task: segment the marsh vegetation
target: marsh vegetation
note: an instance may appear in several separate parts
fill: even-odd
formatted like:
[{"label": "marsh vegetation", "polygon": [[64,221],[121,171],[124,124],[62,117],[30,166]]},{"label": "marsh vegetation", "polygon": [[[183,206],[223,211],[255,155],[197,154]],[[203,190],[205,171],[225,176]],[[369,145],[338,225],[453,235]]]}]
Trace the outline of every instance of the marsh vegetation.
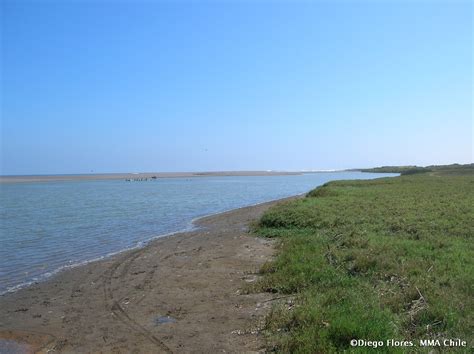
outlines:
[{"label": "marsh vegetation", "polygon": [[[277,257],[260,269],[263,276],[254,286],[253,291],[267,291],[289,296],[293,301],[276,305],[266,319],[265,328],[272,349],[287,352],[324,352],[347,349],[353,351],[359,350],[350,347],[350,339],[385,340],[390,338],[412,340],[431,338],[460,338],[472,344],[473,334],[473,295],[474,253],[472,241],[474,233],[474,174],[472,168],[454,166],[393,178],[358,181],[337,181],[328,183],[308,193],[306,197],[279,204],[266,212],[254,228],[260,236],[279,239]],[[378,348],[393,351],[398,349]]]}]

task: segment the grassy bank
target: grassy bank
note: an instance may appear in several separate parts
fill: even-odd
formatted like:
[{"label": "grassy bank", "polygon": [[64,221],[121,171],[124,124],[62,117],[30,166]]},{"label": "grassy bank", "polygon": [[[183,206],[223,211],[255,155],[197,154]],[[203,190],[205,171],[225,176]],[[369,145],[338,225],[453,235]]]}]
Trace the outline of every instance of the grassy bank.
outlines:
[{"label": "grassy bank", "polygon": [[[271,348],[285,352],[324,352],[345,350],[358,351],[350,346],[350,339],[383,340],[392,338],[410,340],[418,346],[418,339],[462,338],[472,345],[474,324],[472,313],[473,301],[474,248],[472,243],[474,232],[474,174],[463,171],[458,175],[450,169],[449,173],[419,173],[405,176],[365,181],[334,181],[314,190],[304,198],[277,205],[264,214],[255,229],[260,236],[280,239],[277,257],[262,268],[263,278],[254,286],[256,291],[271,291],[296,300],[275,307],[266,320],[265,328]],[[376,349],[395,351],[385,347]],[[406,352],[407,348],[398,351]]]}]

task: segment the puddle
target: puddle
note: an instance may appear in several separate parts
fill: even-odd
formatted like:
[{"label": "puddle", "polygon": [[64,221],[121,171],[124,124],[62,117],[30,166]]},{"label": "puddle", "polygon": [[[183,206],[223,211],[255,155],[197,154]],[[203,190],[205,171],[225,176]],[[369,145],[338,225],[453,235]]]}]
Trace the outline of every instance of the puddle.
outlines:
[{"label": "puddle", "polygon": [[13,340],[9,339],[1,339],[0,337],[0,353],[3,354],[20,354],[31,353],[31,349],[29,345],[21,343],[19,343]]},{"label": "puddle", "polygon": [[170,323],[175,323],[176,321],[176,319],[172,317],[168,316],[161,316],[154,319],[155,326],[156,325],[160,325]]}]

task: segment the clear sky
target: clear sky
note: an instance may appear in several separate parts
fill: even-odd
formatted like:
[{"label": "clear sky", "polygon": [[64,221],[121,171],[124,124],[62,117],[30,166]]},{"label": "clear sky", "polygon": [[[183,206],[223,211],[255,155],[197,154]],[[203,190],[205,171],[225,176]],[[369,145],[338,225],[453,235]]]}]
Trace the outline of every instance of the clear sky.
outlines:
[{"label": "clear sky", "polygon": [[472,62],[473,10],[471,1],[317,1],[309,2],[233,1],[210,2],[198,1],[38,1],[2,0],[1,20],[2,26],[2,135],[1,150],[2,174],[33,174],[109,172],[235,170],[287,170],[365,167],[378,165],[468,163],[473,161]]}]

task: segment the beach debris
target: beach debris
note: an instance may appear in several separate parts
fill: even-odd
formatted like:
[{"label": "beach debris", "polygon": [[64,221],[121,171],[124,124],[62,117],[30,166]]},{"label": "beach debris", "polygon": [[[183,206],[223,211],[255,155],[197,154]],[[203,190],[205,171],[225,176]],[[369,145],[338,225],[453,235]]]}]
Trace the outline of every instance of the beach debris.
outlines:
[{"label": "beach debris", "polygon": [[262,330],[262,328],[257,327],[253,329],[239,330],[241,329],[231,331],[231,334],[242,335],[246,335],[250,334],[254,335],[259,334]]},{"label": "beach debris", "polygon": [[417,287],[415,285],[415,289],[418,291],[419,298],[412,301],[411,302],[409,310],[408,309],[408,313],[410,316],[413,323],[414,321],[415,315],[419,312],[425,310],[428,306],[427,302],[426,302],[425,298]]},{"label": "beach debris", "polygon": [[257,276],[253,275],[248,275],[241,278],[242,279],[246,282],[249,283],[255,282],[258,279]]}]

